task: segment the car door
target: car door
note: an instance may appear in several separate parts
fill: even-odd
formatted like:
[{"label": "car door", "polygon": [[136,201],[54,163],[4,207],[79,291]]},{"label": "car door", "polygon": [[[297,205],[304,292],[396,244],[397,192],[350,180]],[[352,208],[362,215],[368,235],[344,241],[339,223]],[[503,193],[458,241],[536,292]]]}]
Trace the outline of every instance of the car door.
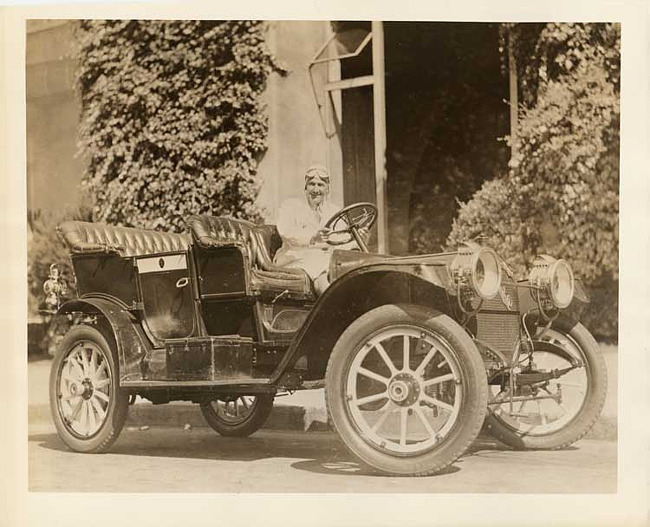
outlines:
[{"label": "car door", "polygon": [[137,258],[136,262],[144,313],[145,323],[154,338],[160,340],[186,338],[194,334],[195,324],[193,297],[187,253],[167,253]]}]

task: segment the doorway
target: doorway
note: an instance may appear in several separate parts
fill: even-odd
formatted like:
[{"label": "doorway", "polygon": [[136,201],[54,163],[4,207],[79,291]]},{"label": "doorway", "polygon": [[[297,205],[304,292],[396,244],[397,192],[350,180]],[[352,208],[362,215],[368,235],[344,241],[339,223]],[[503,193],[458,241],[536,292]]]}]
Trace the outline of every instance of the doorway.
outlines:
[{"label": "doorway", "polygon": [[[391,254],[424,253],[443,250],[461,201],[467,201],[484,182],[506,171],[510,153],[505,137],[509,132],[509,89],[506,63],[502,63],[498,23],[381,22],[333,22],[333,37],[322,49],[310,67],[323,62],[337,63],[337,79],[322,89],[313,86],[316,99],[322,93],[319,112],[325,108],[323,121],[326,134],[340,149],[345,204],[361,201],[376,202],[385,221],[379,245],[388,245]],[[381,43],[379,56],[374,58],[368,36]],[[374,71],[378,58],[385,72]],[[378,143],[385,152],[385,157],[376,151]],[[326,122],[329,117],[334,123],[328,131]],[[377,93],[381,93],[381,104],[377,104]],[[378,131],[386,136],[378,141]],[[331,95],[337,89],[338,100]]]},{"label": "doorway", "polygon": [[458,200],[466,202],[483,183],[506,170],[510,152],[503,138],[509,133],[508,78],[499,50],[499,23],[439,23],[385,22],[384,26],[385,38],[386,88],[387,178],[389,245],[393,254],[437,252],[443,249],[458,209]]}]

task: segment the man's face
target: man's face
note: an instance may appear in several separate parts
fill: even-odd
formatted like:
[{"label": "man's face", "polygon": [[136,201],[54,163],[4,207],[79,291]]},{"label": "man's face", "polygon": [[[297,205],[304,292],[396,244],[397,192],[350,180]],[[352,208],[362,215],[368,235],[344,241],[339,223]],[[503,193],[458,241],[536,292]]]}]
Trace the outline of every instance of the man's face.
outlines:
[{"label": "man's face", "polygon": [[329,190],[329,185],[323,180],[319,178],[315,178],[308,181],[305,190],[308,202],[312,206],[317,206],[321,204],[327,195]]}]

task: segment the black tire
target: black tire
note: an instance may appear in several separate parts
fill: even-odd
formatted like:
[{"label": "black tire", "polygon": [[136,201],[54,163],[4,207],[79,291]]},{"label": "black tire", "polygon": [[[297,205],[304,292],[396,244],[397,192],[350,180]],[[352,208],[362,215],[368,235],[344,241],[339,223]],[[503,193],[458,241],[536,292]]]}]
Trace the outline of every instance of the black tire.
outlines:
[{"label": "black tire", "polygon": [[[551,383],[547,389],[550,393],[557,393],[553,387],[559,384],[562,390],[563,401],[559,403],[549,400],[539,402],[538,411],[541,423],[536,425],[530,423],[533,419],[533,413],[529,417],[519,409],[520,417],[514,418],[498,407],[489,406],[485,424],[486,430],[497,439],[518,450],[531,449],[548,450],[565,448],[582,438],[594,425],[601,413],[607,393],[607,374],[604,358],[594,338],[583,325],[560,316],[552,325],[549,331],[540,336],[541,340],[547,340],[560,345],[564,349],[581,360],[583,367],[570,372]],[[541,351],[534,354],[534,360],[539,361],[546,357],[547,369],[568,367],[569,361],[549,352]],[[558,415],[557,419],[549,422],[549,418]],[[583,391],[576,387],[581,385],[585,385]],[[553,367],[549,362],[549,357],[553,362]],[[558,406],[557,410],[553,411],[553,406]]]},{"label": "black tire", "polygon": [[[273,408],[274,396],[266,393],[253,396],[234,396],[225,400],[215,400],[203,403],[200,407],[203,415],[210,427],[223,436],[234,437],[246,437],[252,434],[262,427],[268,418]],[[242,414],[234,415],[228,414],[228,409],[234,405],[237,414],[242,406]]]},{"label": "black tire", "polygon": [[97,453],[106,451],[118,437],[123,427],[128,409],[128,394],[119,387],[118,361],[115,353],[102,334],[94,328],[84,325],[79,325],[72,328],[60,343],[52,365],[50,377],[50,407],[53,420],[59,436],[68,447],[76,452]]},{"label": "black tire", "polygon": [[[381,472],[394,475],[423,476],[441,471],[461,456],[476,438],[483,423],[487,401],[487,384],[483,361],[474,343],[462,328],[448,316],[429,308],[413,305],[385,305],[365,313],[347,328],[336,343],[328,363],[325,386],[326,398],[330,419],[348,449],[364,464]],[[409,421],[412,435],[417,421],[420,433],[409,437]],[[398,423],[391,426],[395,412],[399,412]],[[399,435],[399,440],[393,440],[390,435]],[[375,421],[371,426],[368,417]]]}]

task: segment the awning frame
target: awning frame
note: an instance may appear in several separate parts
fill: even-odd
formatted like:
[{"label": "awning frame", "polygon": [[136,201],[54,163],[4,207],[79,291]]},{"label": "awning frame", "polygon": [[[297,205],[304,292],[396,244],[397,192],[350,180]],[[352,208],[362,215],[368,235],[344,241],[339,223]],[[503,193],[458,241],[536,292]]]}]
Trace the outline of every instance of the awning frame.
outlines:
[{"label": "awning frame", "polygon": [[[336,106],[332,94],[335,92],[367,86],[372,86],[373,92],[374,151],[376,202],[378,209],[377,227],[378,243],[378,252],[383,253],[388,253],[387,219],[386,168],[386,128],[385,105],[385,60],[383,23],[379,21],[372,21],[371,30],[354,52],[334,57],[318,58],[332,41],[337,37],[336,32],[321,46],[308,66],[308,72],[314,97],[324,133],[327,139],[338,137],[340,142],[341,123],[335,111]],[[372,74],[348,79],[329,81],[324,85],[325,101],[322,105],[315,84],[313,70],[314,66],[334,61],[339,61],[358,56],[365,48],[372,41]],[[332,113],[334,124],[334,130],[329,131],[327,125],[328,107],[332,109]]]}]

